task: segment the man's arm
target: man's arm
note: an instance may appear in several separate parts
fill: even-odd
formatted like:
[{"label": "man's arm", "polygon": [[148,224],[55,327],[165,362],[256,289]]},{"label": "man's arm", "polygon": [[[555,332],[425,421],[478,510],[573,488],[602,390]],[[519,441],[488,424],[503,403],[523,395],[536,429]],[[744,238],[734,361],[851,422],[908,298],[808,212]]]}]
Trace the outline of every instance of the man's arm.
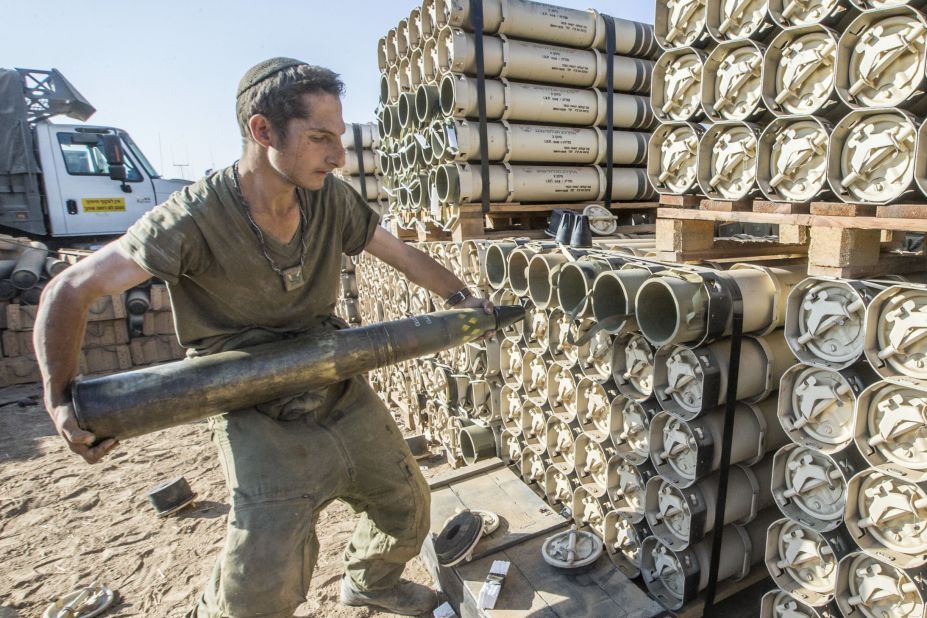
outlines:
[{"label": "man's arm", "polygon": [[[432,292],[445,299],[467,286],[458,277],[426,254],[403,242],[379,226],[365,249],[369,253],[403,273],[411,282]],[[483,307],[489,312],[492,308],[486,300],[469,297],[455,307],[462,308],[472,308]]]},{"label": "man's arm", "polygon": [[79,371],[79,359],[89,308],[95,300],[102,296],[121,292],[147,280],[151,275],[141,268],[114,242],[69,268],[51,280],[43,291],[34,328],[34,345],[43,383],[46,408],[58,432],[72,450],[90,463],[97,463],[116,443],[112,438],[93,447],[96,437],[78,427],[69,392],[70,383]]}]

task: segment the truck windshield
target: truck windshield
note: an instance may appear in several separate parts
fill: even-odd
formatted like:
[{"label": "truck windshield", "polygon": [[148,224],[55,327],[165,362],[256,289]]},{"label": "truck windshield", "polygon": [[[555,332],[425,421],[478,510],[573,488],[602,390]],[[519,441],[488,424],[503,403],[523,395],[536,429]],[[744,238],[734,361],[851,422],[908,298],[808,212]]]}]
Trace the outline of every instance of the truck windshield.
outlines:
[{"label": "truck windshield", "polygon": [[151,178],[160,178],[161,176],[155,169],[132,139],[128,133],[124,131],[118,131],[119,136],[134,157],[140,164]]}]

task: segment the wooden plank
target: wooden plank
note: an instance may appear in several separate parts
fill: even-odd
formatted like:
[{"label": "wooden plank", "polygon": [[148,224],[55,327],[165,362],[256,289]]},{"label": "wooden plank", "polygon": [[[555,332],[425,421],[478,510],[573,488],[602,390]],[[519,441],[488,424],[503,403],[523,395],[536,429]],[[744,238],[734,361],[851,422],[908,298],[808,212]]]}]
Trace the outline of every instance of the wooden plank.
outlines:
[{"label": "wooden plank", "polygon": [[926,219],[927,219],[927,204],[892,204],[890,205],[878,206],[876,216],[880,218]]},{"label": "wooden plank", "polygon": [[811,229],[811,239],[809,249],[809,262],[817,266],[835,267],[858,266],[862,267],[876,265],[879,260],[880,242],[880,230],[833,228],[817,227]]},{"label": "wooden plank", "polygon": [[775,256],[800,257],[808,252],[808,246],[799,244],[782,244],[774,242],[758,241],[754,242],[717,239],[711,248],[702,250],[670,251],[657,251],[657,259],[661,261],[691,261],[720,259],[738,256],[743,258],[752,257]]},{"label": "wooden plank", "polygon": [[658,219],[656,226],[656,250],[661,251],[705,251],[711,249],[714,237],[714,224],[709,221]]},{"label": "wooden plank", "polygon": [[684,220],[720,221],[751,223],[781,224],[856,229],[891,230],[914,232],[927,232],[927,220],[882,218],[872,217],[849,217],[795,214],[785,215],[752,212],[734,213],[664,208],[658,212],[661,219]]},{"label": "wooden plank", "polygon": [[749,212],[753,210],[753,200],[748,198],[734,201],[707,199],[702,200],[699,209],[703,210],[721,212]]},{"label": "wooden plank", "polygon": [[500,458],[490,458],[457,471],[451,471],[435,477],[429,481],[429,488],[433,491],[449,485],[453,483],[465,480],[505,466],[505,464]]},{"label": "wooden plank", "polygon": [[618,226],[613,234],[654,234],[656,231],[656,224],[642,224],[638,225],[634,225]]},{"label": "wooden plank", "polygon": [[868,204],[851,204],[836,202],[811,202],[810,213],[814,215],[831,216],[862,217],[876,216],[876,205]]},{"label": "wooden plank", "polygon": [[927,270],[927,257],[920,255],[907,255],[881,254],[878,263],[865,265],[831,266],[825,266],[809,264],[808,271],[808,276],[821,276],[852,279],[878,276],[888,274],[904,274],[920,272]]},{"label": "wooden plank", "polygon": [[698,208],[703,198],[697,195],[669,195],[661,194],[659,197],[659,205],[663,206],[679,208],[694,209]]},{"label": "wooden plank", "polygon": [[493,533],[482,538],[473,552],[473,559],[496,552],[528,539],[565,527],[569,522],[543,502],[509,469],[500,460],[494,459],[501,467],[480,471],[475,475],[455,481],[432,492],[431,507],[431,528],[433,532],[440,532],[448,520],[464,509],[488,509],[500,517],[500,528]]},{"label": "wooden plank", "polygon": [[773,214],[808,214],[810,211],[810,203],[804,203],[780,202],[775,202],[764,200],[754,200],[753,207],[753,212]]},{"label": "wooden plank", "polygon": [[[535,538],[500,552],[461,566],[457,571],[463,585],[463,599],[460,616],[526,617],[573,618],[581,616],[619,618],[646,618],[667,617],[672,615],[614,567],[604,555],[590,569],[577,573],[556,569],[546,564],[541,557],[542,538]],[[494,611],[486,612],[476,610],[479,591],[494,560],[508,560],[511,565]]]}]

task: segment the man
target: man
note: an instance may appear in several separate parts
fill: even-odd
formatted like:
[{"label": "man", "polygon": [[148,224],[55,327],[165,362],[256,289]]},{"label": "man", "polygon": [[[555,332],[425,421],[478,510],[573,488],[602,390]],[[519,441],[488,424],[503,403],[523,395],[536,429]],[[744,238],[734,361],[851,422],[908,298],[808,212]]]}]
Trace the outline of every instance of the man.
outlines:
[{"label": "man", "polygon": [[[190,355],[202,355],[295,337],[319,329],[343,327],[333,316],[342,254],[355,255],[365,250],[404,273],[410,280],[447,299],[447,306],[491,309],[487,302],[471,297],[461,281],[424,254],[404,244],[377,225],[378,218],[352,189],[329,173],[344,164],[341,80],[331,71],[286,58],[272,58],[248,70],[238,88],[236,110],[244,142],[242,160],[178,192],[140,219],[123,237],[54,278],[45,289],[35,328],[35,343],[43,378],[46,407],[59,433],[73,451],[94,464],[117,445],[78,428],[67,389],[76,374],[88,308],[97,297],[122,291],[155,276],[168,282],[178,337]],[[395,613],[415,615],[434,609],[438,595],[427,587],[399,579],[406,562],[417,555],[429,527],[429,490],[394,421],[365,380],[360,377],[327,389],[213,417],[209,421],[231,496],[227,540],[193,617],[288,616],[304,601],[319,548],[314,529],[319,512],[333,499],[342,499],[363,515],[346,552],[340,599],[346,605],[373,605]]]}]

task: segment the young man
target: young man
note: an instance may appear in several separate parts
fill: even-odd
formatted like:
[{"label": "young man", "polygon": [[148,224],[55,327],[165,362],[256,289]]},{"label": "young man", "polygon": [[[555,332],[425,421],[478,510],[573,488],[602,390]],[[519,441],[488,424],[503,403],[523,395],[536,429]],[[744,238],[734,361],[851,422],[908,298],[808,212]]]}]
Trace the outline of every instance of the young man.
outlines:
[{"label": "young man", "polygon": [[[447,299],[448,306],[492,309],[487,302],[470,296],[462,281],[424,254],[404,244],[377,225],[378,218],[351,188],[329,174],[344,163],[341,82],[332,71],[287,58],[272,58],[248,70],[238,87],[236,110],[244,142],[242,160],[178,192],[140,219],[123,237],[53,279],[44,292],[35,328],[35,343],[43,378],[46,406],[57,430],[73,451],[94,464],[117,445],[78,428],[67,389],[76,374],[88,308],[98,296],[117,293],[156,275],[169,285],[178,338],[191,355],[202,355],[295,337],[319,329],[344,327],[333,315],[342,254],[355,255],[365,250],[404,273],[411,281]],[[429,527],[429,490],[394,421],[363,377],[324,390],[212,417],[209,421],[231,495],[227,540],[193,617],[290,616],[305,599],[319,547],[314,529],[319,512],[332,500],[341,499],[363,514],[346,553],[340,600],[347,605],[373,605],[395,613],[415,615],[432,610],[439,600],[432,589],[399,579],[405,563],[417,555]]]}]

